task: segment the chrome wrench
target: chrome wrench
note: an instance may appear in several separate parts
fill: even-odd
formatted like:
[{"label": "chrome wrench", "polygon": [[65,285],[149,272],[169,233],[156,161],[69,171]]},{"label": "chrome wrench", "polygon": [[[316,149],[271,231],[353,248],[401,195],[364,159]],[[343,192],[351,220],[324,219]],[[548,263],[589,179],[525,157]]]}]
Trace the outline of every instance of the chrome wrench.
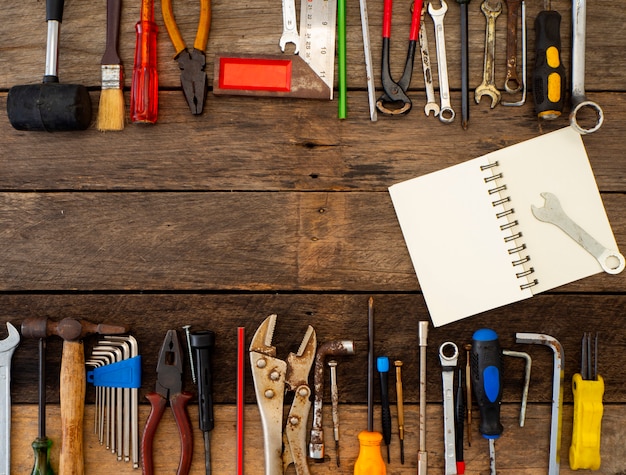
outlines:
[{"label": "chrome wrench", "polygon": [[[571,99],[570,125],[581,134],[588,134],[597,131],[601,126],[604,119],[604,115],[602,110],[598,104],[586,98],[584,82],[585,74],[586,25],[586,0],[573,0],[572,11],[572,76]],[[586,128],[580,125],[577,120],[577,113],[583,109],[589,109],[595,112],[595,125],[589,128]]]},{"label": "chrome wrench", "polygon": [[[457,364],[459,352],[457,345],[452,342],[444,342],[439,349],[439,355],[442,368],[443,397],[444,411],[444,443],[445,475],[456,475],[457,471],[456,463],[454,409],[454,375]],[[449,349],[452,349],[452,355],[449,355]]]},{"label": "chrome wrench", "polygon": [[496,23],[497,17],[502,13],[502,4],[500,0],[497,1],[494,7],[492,7],[489,0],[484,0],[481,4],[481,10],[486,18],[485,50],[484,55],[483,79],[481,84],[475,90],[475,99],[476,103],[480,103],[482,96],[486,95],[491,97],[491,107],[492,109],[497,105],[502,95],[495,85],[495,52],[496,30]]},{"label": "chrome wrench", "polygon": [[438,71],[440,91],[440,98],[441,106],[439,116],[440,121],[446,123],[451,123],[454,119],[455,113],[451,106],[449,87],[445,41],[444,18],[448,8],[445,0],[441,0],[441,8],[435,9],[431,1],[428,6],[428,11],[434,23],[436,38],[436,46],[438,66]]},{"label": "chrome wrench", "polygon": [[531,204],[531,209],[532,213],[538,220],[556,225],[575,241],[596,258],[604,271],[610,274],[617,274],[623,271],[625,267],[625,261],[624,256],[617,251],[608,249],[601,244],[586,231],[573,221],[564,211],[558,199],[554,194],[548,192],[544,192],[540,194],[544,198],[545,202],[543,207],[537,207]]},{"label": "chrome wrench", "polygon": [[0,411],[0,475],[10,475],[11,471],[10,454],[11,414],[11,399],[10,384],[11,362],[12,356],[20,341],[20,336],[18,331],[11,323],[7,322],[8,337],[0,341],[0,397],[2,397],[4,406]]},{"label": "chrome wrench", "polygon": [[299,48],[300,38],[297,31],[297,26],[296,13],[295,0],[282,0],[283,28],[283,32],[279,41],[279,45],[282,52],[285,52],[285,48],[288,42],[295,45],[295,50],[293,54],[298,54]]},{"label": "chrome wrench", "polygon": [[439,114],[440,110],[439,106],[436,102],[432,74],[428,44],[427,35],[424,25],[424,16],[426,9],[426,4],[423,4],[422,13],[422,18],[420,23],[419,36],[418,35],[422,61],[422,65],[426,92],[427,102],[423,110],[428,117],[432,111],[436,118]]}]

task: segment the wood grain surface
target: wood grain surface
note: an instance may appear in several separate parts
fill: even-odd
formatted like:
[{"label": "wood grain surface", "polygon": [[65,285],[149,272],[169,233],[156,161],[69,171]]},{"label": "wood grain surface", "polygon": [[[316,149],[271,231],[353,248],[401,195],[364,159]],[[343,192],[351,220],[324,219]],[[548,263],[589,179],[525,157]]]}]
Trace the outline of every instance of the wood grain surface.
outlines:
[{"label": "wood grain surface", "polygon": [[[180,71],[162,19],[160,2],[154,2],[158,28],[159,118],[154,127],[129,124],[128,103],[140,2],[123,1],[119,52],[125,69],[126,128],[121,132],[99,133],[95,127],[101,88],[100,62],[105,46],[106,2],[67,0],[60,32],[59,73],[61,83],[86,85],[94,108],[94,122],[85,132],[37,133],[13,130],[5,113],[0,115],[0,321],[20,325],[27,318],[83,318],[93,322],[129,325],[141,352],[140,431],[150,410],[144,395],[155,388],[158,353],[167,329],[177,329],[184,344],[183,324],[217,333],[213,369],[217,424],[212,434],[213,474],[235,473],[237,326],[246,328],[247,344],[261,321],[272,312],[279,316],[274,340],[279,358],[297,349],[308,325],[314,326],[319,343],[343,338],[355,341],[355,355],[338,359],[342,467],[336,466],[327,383],[324,389],[324,425],[328,454],[323,464],[310,463],[312,474],[351,473],[358,451],[357,433],[366,428],[367,299],[374,297],[376,320],[375,353],[403,360],[407,463],[400,465],[395,417],[389,474],[416,474],[418,442],[419,384],[418,321],[430,319],[386,188],[392,184],[444,168],[568,125],[569,103],[557,121],[538,122],[530,93],[523,107],[489,107],[487,99],[477,105],[471,100],[469,130],[461,129],[460,18],[458,2],[449,0],[445,23],[451,99],[458,118],[448,126],[422,113],[426,98],[418,51],[410,89],[413,109],[407,116],[369,118],[359,1],[347,4],[348,119],[337,120],[337,101],[207,95],[203,115],[191,116],[180,86]],[[626,386],[621,358],[626,348],[626,274],[593,276],[529,299],[430,331],[427,364],[429,471],[444,472],[441,378],[437,347],[447,340],[464,347],[477,327],[492,327],[499,333],[503,348],[529,352],[533,360],[526,427],[516,427],[523,384],[523,362],[505,358],[503,418],[506,434],[496,443],[498,473],[533,475],[547,472],[553,356],[548,347],[515,344],[515,332],[545,333],[556,337],[564,347],[564,402],[560,473],[573,473],[568,464],[573,408],[571,378],[580,368],[582,333],[599,332],[599,370],[606,382],[601,474],[626,474]],[[583,138],[618,246],[626,248],[626,164],[624,160],[626,93],[624,14],[618,0],[587,2],[586,93],[604,109],[605,123],[599,131]],[[213,82],[213,64],[216,54],[280,54],[281,2],[265,0],[235,2],[212,0],[212,26],[206,53],[209,84]],[[45,1],[6,2],[0,12],[0,109],[5,110],[10,87],[42,81],[46,48]],[[32,470],[31,442],[37,435],[37,340],[23,339],[12,358],[11,474]],[[85,474],[139,473],[99,444],[93,432],[96,392],[88,384],[85,405]],[[53,438],[52,463],[58,469],[61,434],[59,377],[62,343],[59,337],[48,338],[46,383],[49,438]],[[245,458],[247,474],[262,474],[263,440],[249,367],[245,383]],[[399,78],[405,62],[412,1],[394,2],[391,47],[391,75]],[[482,79],[485,20],[478,0],[469,3],[470,85],[472,92]],[[179,458],[178,433],[168,410],[155,438],[157,473],[174,473]],[[474,406],[471,447],[465,442],[466,474],[487,474],[489,469],[487,444],[478,431],[478,408]],[[368,1],[375,84],[379,95],[383,1]],[[197,29],[199,1],[174,0],[174,13],[184,39],[191,46]],[[190,407],[195,443],[192,473],[204,473],[202,435],[197,426],[197,395],[186,360],[183,387],[194,394]],[[571,1],[552,0],[552,8],[562,13],[562,61],[571,72]],[[496,22],[496,84],[502,89],[505,75],[506,16]],[[544,2],[527,2],[529,73],[534,67],[534,21]],[[434,30],[429,16],[425,17],[437,89]],[[83,339],[87,357],[100,338],[91,334]],[[7,335],[0,323],[0,339]]]}]

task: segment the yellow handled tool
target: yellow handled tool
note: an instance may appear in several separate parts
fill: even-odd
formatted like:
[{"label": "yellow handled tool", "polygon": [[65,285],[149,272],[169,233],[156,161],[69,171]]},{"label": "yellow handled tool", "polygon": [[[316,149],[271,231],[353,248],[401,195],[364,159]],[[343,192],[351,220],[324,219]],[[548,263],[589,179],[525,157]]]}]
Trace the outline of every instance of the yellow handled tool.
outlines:
[{"label": "yellow handled tool", "polygon": [[599,470],[601,462],[600,451],[601,425],[603,410],[604,379],[597,374],[597,335],[595,341],[593,355],[594,364],[592,366],[591,336],[585,332],[583,339],[581,373],[573,374],[572,387],[574,399],[574,413],[572,443],[569,453],[570,469],[575,470],[582,469]]}]

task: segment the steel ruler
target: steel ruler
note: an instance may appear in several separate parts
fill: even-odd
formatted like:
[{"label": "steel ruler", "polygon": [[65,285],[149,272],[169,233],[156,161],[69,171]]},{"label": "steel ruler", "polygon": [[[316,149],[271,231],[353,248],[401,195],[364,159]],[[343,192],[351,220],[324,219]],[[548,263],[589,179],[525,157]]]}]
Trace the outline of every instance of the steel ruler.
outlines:
[{"label": "steel ruler", "polygon": [[336,16],[337,12],[337,0],[301,0],[300,21],[300,48],[298,54],[304,61],[328,87],[330,91],[330,100],[333,98],[335,57]]}]

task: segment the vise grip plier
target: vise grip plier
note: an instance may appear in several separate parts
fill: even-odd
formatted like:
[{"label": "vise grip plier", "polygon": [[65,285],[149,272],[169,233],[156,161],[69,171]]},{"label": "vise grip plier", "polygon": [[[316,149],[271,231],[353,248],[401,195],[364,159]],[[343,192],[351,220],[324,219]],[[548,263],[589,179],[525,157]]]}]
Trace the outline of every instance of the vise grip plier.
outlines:
[{"label": "vise grip plier", "polygon": [[[309,326],[297,353],[290,353],[286,361],[276,358],[276,348],[271,345],[277,316],[273,314],[266,318],[257,329],[250,345],[250,357],[256,397],[261,417],[264,441],[265,475],[281,475],[292,462],[298,475],[310,475],[306,457],[306,435],[308,415],[311,407],[311,389],[308,383],[308,378],[315,356],[317,343],[314,328]],[[294,399],[286,419],[286,424],[283,432],[283,402],[286,389],[295,392]]]}]

